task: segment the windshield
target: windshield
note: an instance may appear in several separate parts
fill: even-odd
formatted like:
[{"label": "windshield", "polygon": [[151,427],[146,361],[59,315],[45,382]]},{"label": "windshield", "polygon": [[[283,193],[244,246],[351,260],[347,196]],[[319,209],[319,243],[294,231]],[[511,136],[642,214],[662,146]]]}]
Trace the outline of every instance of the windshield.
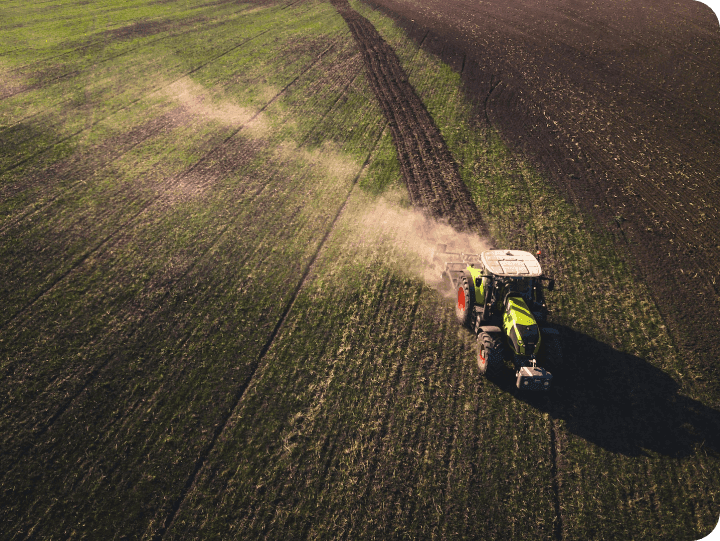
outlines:
[{"label": "windshield", "polygon": [[523,295],[529,294],[531,289],[532,283],[532,279],[528,278],[515,278],[511,280],[509,285],[512,290]]}]

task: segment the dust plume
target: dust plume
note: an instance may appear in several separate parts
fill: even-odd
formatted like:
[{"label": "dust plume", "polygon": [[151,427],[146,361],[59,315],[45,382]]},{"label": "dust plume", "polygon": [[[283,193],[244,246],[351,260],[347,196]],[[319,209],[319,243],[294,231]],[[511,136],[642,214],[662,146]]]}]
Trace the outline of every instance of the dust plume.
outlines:
[{"label": "dust plume", "polygon": [[[201,85],[188,78],[181,78],[163,89],[163,93],[177,102],[189,113],[206,121],[215,121],[228,126],[243,126],[245,131],[257,136],[263,136],[268,129],[264,116],[249,108],[242,107],[228,100],[217,100]],[[271,88],[267,91],[272,92]]]},{"label": "dust plume", "polygon": [[434,258],[435,254],[443,249],[448,252],[479,254],[483,251],[491,248],[489,240],[467,232],[458,232],[446,223],[441,222],[416,209],[403,207],[399,202],[403,199],[400,195],[392,194],[387,197],[381,198],[360,214],[354,226],[359,244],[373,244],[386,255],[391,263],[399,264],[401,268],[424,280],[427,285],[446,295],[450,294],[443,285],[441,277],[445,257]]}]

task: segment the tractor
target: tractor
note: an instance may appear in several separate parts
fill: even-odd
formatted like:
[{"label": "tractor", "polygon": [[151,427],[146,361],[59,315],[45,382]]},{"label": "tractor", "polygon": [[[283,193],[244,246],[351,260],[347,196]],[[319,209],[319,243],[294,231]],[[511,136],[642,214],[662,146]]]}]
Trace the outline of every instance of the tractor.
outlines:
[{"label": "tractor", "polygon": [[520,390],[549,390],[552,374],[537,364],[540,358],[559,360],[561,353],[559,332],[546,322],[548,312],[543,292],[543,283],[547,284],[547,291],[553,291],[555,280],[543,275],[540,263],[535,256],[528,252],[517,250],[490,250],[477,254],[446,252],[446,245],[438,245],[435,251],[435,258],[444,261],[441,279],[456,299],[455,308],[458,321],[477,335],[477,361],[480,373],[486,376],[496,374],[506,358],[510,358],[515,368],[516,385]]}]

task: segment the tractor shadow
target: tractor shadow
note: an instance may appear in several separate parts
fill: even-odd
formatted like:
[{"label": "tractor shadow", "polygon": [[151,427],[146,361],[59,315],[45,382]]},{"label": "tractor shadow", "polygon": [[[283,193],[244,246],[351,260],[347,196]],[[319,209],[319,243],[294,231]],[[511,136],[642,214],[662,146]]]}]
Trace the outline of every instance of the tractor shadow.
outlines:
[{"label": "tractor shadow", "polygon": [[695,453],[698,445],[715,454],[720,454],[720,412],[679,393],[679,385],[668,375],[643,359],[614,349],[608,345],[567,327],[558,326],[563,340],[563,359],[557,365],[549,361],[543,364],[553,375],[553,388],[547,393],[520,392],[514,385],[514,374],[508,364],[492,381],[503,391],[553,417],[565,421],[565,428],[572,433],[609,451],[629,456],[647,455],[649,451],[676,458],[686,457]]}]

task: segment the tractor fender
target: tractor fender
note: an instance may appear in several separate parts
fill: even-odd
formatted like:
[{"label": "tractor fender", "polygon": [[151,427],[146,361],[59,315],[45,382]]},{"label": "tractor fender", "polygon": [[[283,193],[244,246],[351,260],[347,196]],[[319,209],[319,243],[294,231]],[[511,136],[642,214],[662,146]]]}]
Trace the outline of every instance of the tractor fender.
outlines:
[{"label": "tractor fender", "polygon": [[499,327],[495,326],[480,326],[479,329],[480,331],[488,333],[501,333],[502,331]]},{"label": "tractor fender", "polygon": [[466,278],[469,289],[469,296],[470,306],[476,305],[475,284],[472,275],[469,270],[463,270],[463,274]]}]

